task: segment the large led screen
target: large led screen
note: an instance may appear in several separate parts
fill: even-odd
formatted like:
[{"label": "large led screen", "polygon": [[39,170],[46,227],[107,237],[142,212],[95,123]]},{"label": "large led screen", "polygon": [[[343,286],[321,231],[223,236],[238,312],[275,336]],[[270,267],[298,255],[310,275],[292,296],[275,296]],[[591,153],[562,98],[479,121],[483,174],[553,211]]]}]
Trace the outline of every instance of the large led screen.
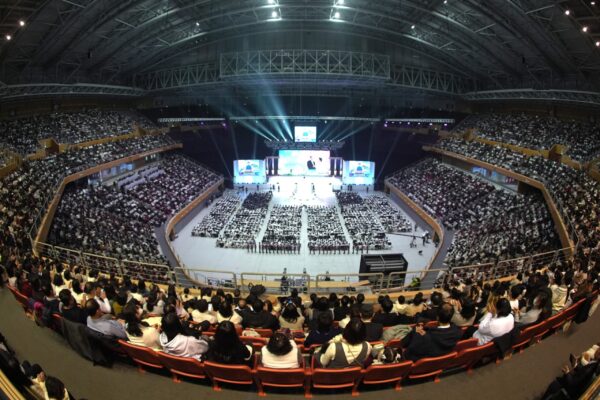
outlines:
[{"label": "large led screen", "polygon": [[330,176],[330,151],[289,150],[279,150],[278,173],[280,175],[295,176]]},{"label": "large led screen", "polygon": [[375,172],[375,163],[367,161],[344,161],[344,165],[342,177],[343,184],[370,185],[374,184]]},{"label": "large led screen", "polygon": [[316,142],[317,134],[317,126],[295,126],[294,128],[295,138],[295,142]]},{"label": "large led screen", "polygon": [[264,160],[234,160],[234,183],[259,183],[261,184],[266,182],[266,175],[265,164]]}]

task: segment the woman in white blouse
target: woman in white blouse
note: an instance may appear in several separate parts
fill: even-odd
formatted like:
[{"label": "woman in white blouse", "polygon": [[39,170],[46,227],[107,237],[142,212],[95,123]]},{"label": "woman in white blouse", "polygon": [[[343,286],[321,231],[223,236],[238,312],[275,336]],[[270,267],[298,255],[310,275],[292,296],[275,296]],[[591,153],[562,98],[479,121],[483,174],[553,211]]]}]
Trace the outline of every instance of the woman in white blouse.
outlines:
[{"label": "woman in white blouse", "polygon": [[495,338],[499,337],[511,331],[514,327],[515,322],[510,303],[508,299],[504,298],[500,298],[495,305],[496,311],[494,315],[490,312],[486,313],[480,322],[478,330],[473,334],[473,338],[478,339],[478,345],[481,346],[491,341]]},{"label": "woman in white blouse", "polygon": [[296,343],[281,332],[276,332],[269,340],[268,344],[261,349],[261,362],[264,367],[282,369],[299,368],[302,355],[298,349]]}]

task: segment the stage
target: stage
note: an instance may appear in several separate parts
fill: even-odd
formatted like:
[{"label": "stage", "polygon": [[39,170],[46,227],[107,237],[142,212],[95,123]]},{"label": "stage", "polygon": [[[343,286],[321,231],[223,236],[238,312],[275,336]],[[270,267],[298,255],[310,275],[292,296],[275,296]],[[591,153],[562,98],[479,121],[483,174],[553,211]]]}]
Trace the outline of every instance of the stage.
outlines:
[{"label": "stage", "polygon": [[[207,208],[197,208],[176,228],[177,236],[172,244],[179,258],[189,269],[222,270],[237,273],[271,273],[280,274],[285,267],[290,274],[301,274],[304,268],[311,276],[328,272],[332,274],[358,274],[360,264],[361,254],[309,254],[308,248],[307,217],[306,211],[302,213],[301,254],[277,254],[251,253],[244,249],[216,248],[216,238],[192,237],[191,231],[211,210],[211,206]],[[270,206],[279,205],[329,206],[338,204],[333,190],[341,188],[341,179],[330,177],[272,177],[267,184],[258,185],[254,184],[236,185],[235,189],[225,192],[243,198],[252,192],[273,190],[273,197]],[[413,234],[419,238],[426,232],[424,227],[418,227],[416,233],[388,234],[392,249],[372,251],[368,254],[385,254],[402,253],[408,262],[408,271],[422,270],[427,266],[436,249],[431,241],[424,246],[418,238],[416,248],[409,247]],[[373,194],[372,187],[362,186],[354,186],[354,190],[364,196]],[[270,213],[269,211],[257,239],[260,240],[265,230]],[[414,221],[407,217],[414,225]],[[350,237],[345,231],[349,241]]]}]

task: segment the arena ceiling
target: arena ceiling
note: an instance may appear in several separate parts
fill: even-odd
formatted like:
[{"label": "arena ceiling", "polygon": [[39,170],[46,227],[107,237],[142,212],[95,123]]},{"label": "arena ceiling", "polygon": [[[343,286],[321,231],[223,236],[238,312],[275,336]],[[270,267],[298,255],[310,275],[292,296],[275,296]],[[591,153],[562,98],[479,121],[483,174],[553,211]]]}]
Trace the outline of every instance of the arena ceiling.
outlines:
[{"label": "arena ceiling", "polygon": [[202,65],[218,80],[222,53],[284,49],[335,50],[370,53],[389,57],[391,75],[401,67],[451,74],[452,79],[470,82],[464,92],[526,88],[576,90],[600,92],[600,1],[580,0],[559,1],[537,0],[175,0],[2,0],[0,4],[0,27],[2,35],[0,50],[0,79],[6,85],[41,83],[66,84],[84,83],[136,86],[136,78],[160,70]]}]

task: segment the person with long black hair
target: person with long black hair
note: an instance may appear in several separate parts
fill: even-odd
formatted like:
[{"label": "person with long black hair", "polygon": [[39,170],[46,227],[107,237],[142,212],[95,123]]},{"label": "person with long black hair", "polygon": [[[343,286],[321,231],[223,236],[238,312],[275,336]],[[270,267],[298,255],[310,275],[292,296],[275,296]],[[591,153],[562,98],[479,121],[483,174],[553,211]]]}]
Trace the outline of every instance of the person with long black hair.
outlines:
[{"label": "person with long black hair", "polygon": [[121,316],[125,321],[125,328],[127,336],[129,342],[136,345],[149,347],[158,350],[162,349],[159,338],[160,333],[156,326],[152,326],[140,320],[140,308],[134,301],[130,301],[124,306]]},{"label": "person with long black hair", "polygon": [[166,353],[182,357],[192,357],[202,361],[204,354],[208,351],[209,345],[205,340],[196,338],[192,336],[187,336],[179,318],[175,312],[169,312],[163,316],[161,326],[162,332],[160,335],[160,343],[163,349]]},{"label": "person with long black hair", "polygon": [[207,356],[207,360],[224,364],[249,364],[253,354],[252,347],[244,345],[241,341],[236,331],[235,325],[229,321],[222,321],[217,327],[213,341],[210,342],[210,347]]}]

